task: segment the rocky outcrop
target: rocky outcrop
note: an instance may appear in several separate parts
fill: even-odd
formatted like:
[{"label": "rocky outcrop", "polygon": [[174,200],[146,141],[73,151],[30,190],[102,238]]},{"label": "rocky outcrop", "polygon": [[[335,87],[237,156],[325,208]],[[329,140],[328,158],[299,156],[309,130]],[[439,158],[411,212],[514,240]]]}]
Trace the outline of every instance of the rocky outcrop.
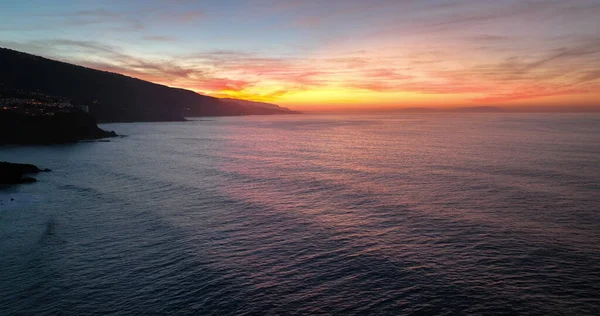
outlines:
[{"label": "rocky outcrop", "polygon": [[35,174],[41,172],[49,172],[49,169],[41,169],[34,165],[28,164],[24,164],[4,162],[0,162],[0,185],[16,184],[36,182],[36,179],[27,175]]},{"label": "rocky outcrop", "polygon": [[37,116],[25,115],[7,111],[0,110],[0,144],[49,144],[70,143],[85,140],[97,139],[118,136],[115,132],[102,130],[97,126],[96,121],[92,116],[84,112],[77,111],[62,113],[58,112],[51,115],[41,115]]}]

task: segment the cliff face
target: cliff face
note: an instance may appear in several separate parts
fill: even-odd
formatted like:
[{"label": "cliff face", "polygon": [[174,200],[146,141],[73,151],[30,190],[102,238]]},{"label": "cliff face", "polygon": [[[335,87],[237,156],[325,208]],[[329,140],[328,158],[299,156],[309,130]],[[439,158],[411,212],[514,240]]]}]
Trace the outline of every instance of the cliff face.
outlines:
[{"label": "cliff face", "polygon": [[215,116],[261,114],[273,114],[265,112],[261,109],[246,108],[238,105],[222,102],[217,98],[201,95],[191,91],[164,86],[114,73],[96,70],[44,58],[7,49],[0,48],[0,85],[7,89],[16,89],[26,91],[37,91],[55,96],[69,98],[74,105],[88,105],[90,114],[102,122],[155,121],[168,121],[183,120],[183,115],[206,116]]}]

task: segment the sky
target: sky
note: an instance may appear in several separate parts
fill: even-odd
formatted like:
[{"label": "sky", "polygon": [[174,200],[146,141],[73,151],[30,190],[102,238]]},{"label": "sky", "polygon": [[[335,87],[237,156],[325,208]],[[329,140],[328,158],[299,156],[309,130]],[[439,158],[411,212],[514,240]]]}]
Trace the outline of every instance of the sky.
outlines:
[{"label": "sky", "polygon": [[89,67],[118,73],[170,86],[188,89],[207,95],[270,102],[301,110],[360,108],[500,106],[600,106],[600,0],[489,0],[419,0],[214,0],[103,0],[0,0],[0,46]]}]

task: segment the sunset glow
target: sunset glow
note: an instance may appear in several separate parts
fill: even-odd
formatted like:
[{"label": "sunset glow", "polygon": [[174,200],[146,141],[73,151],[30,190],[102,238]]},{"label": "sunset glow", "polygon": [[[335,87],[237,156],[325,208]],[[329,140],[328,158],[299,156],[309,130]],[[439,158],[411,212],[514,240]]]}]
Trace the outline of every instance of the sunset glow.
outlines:
[{"label": "sunset glow", "polygon": [[600,104],[600,2],[593,0],[556,1],[416,1],[382,0],[376,1],[342,0],[321,1],[227,0],[215,2],[201,1],[22,1],[11,0],[0,3],[0,46],[10,48],[176,87],[190,89],[202,94],[271,102],[299,110],[369,107],[383,108],[398,107],[507,106],[595,106]]}]

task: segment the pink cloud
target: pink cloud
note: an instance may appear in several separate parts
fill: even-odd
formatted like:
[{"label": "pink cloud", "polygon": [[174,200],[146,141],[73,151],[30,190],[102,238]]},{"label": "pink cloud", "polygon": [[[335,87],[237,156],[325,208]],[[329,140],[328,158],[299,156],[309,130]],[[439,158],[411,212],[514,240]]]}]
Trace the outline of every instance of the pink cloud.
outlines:
[{"label": "pink cloud", "polygon": [[224,78],[203,78],[195,81],[194,86],[197,90],[201,90],[210,92],[214,91],[218,91],[229,90],[238,91],[243,90],[254,85],[255,83],[251,81],[245,80],[236,80]]}]

